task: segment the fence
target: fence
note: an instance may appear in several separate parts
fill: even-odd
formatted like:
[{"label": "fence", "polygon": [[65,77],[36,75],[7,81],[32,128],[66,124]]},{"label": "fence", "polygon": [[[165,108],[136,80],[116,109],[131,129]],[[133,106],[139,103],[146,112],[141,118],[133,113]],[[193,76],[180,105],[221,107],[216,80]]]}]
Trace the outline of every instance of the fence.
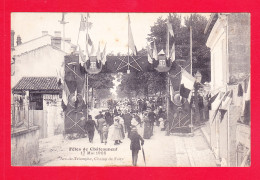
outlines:
[{"label": "fence", "polygon": [[[23,129],[29,129],[34,126],[37,125],[41,127],[43,127],[44,130],[46,125],[42,123],[44,123],[43,118],[44,120],[44,114],[43,110],[31,110],[28,106],[22,105],[17,105],[11,104],[11,124],[12,132],[16,130]],[[40,138],[41,136],[43,137],[45,133],[43,132],[45,131],[40,131]]]}]

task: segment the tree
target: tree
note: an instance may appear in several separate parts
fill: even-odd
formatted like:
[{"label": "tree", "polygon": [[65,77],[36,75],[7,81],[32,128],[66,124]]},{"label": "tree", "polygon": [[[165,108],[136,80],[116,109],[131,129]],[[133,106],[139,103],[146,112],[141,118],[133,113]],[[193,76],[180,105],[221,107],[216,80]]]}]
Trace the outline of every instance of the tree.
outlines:
[{"label": "tree", "polygon": [[[209,66],[210,56],[210,51],[205,44],[207,36],[203,33],[207,23],[207,19],[203,16],[198,14],[192,14],[192,16],[184,18],[184,27],[181,23],[181,16],[177,14],[173,13],[168,15],[169,21],[172,25],[174,33],[174,37],[170,37],[170,46],[175,42],[176,59],[185,59],[188,61],[190,58],[189,54],[190,42],[190,25],[192,25],[192,41],[193,39],[192,48],[193,71],[194,73],[198,70],[201,71],[203,77],[202,81],[210,81],[210,70]],[[151,44],[151,46],[155,40],[157,46],[157,50],[166,49],[167,33],[167,20],[160,17],[151,28],[151,32],[148,36],[148,40]]]}]

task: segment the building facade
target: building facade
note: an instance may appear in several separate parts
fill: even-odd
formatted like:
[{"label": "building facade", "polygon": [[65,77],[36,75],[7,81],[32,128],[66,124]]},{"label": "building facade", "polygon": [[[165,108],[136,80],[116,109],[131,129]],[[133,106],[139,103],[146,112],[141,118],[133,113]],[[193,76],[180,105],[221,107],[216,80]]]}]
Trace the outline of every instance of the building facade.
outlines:
[{"label": "building facade", "polygon": [[[216,100],[211,104],[219,107],[210,110],[210,145],[217,159],[222,166],[245,166],[250,158],[250,119],[250,112],[245,113],[248,109],[248,102],[246,102],[248,94],[250,98],[250,13],[213,13],[210,18],[204,33],[208,33],[208,38],[206,44],[210,49],[211,53],[211,96],[218,95]],[[232,99],[229,105],[224,109],[220,110],[228,94]]]}]

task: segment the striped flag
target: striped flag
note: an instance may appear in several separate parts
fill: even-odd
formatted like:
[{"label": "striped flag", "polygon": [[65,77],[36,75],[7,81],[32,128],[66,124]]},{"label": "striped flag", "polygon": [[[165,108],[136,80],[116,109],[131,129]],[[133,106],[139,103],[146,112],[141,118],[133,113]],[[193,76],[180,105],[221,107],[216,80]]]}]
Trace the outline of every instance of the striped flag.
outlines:
[{"label": "striped flag", "polygon": [[219,109],[226,110],[228,110],[229,105],[231,104],[233,95],[233,91],[231,91],[233,90],[229,91],[226,93],[224,99],[223,97],[222,103]]},{"label": "striped flag", "polygon": [[65,105],[69,104],[68,103],[68,98],[70,94],[70,92],[67,86],[66,82],[63,83],[63,84],[62,99]]},{"label": "striped flag", "polygon": [[100,43],[99,41],[97,53],[96,54],[98,62],[99,61],[101,61],[101,56],[100,47]]},{"label": "striped flag", "polygon": [[195,79],[194,77],[185,70],[182,70],[181,84],[180,89],[180,95],[185,98],[189,98],[190,95],[192,90],[194,89]]},{"label": "striped flag", "polygon": [[151,56],[152,58],[152,52],[150,47],[147,43],[147,51],[148,61],[151,65],[153,62]]},{"label": "striped flag", "polygon": [[168,18],[167,23],[168,31],[171,36],[174,37],[174,34],[172,26],[169,21],[169,20]]},{"label": "striped flag", "polygon": [[105,44],[102,54],[102,64],[105,64],[106,62],[106,44]]},{"label": "striped flag", "polygon": [[155,42],[155,41],[154,39],[154,43],[153,54],[153,58],[156,60],[158,60],[158,54]]},{"label": "striped flag", "polygon": [[170,56],[171,58],[172,63],[174,60],[175,62],[175,43],[173,43]]},{"label": "striped flag", "polygon": [[128,45],[129,47],[132,51],[135,56],[137,55],[137,51],[136,46],[135,46],[133,37],[131,27],[130,17],[128,14]]},{"label": "striped flag", "polygon": [[86,80],[84,80],[84,82],[81,94],[82,94],[82,98],[86,105]]}]

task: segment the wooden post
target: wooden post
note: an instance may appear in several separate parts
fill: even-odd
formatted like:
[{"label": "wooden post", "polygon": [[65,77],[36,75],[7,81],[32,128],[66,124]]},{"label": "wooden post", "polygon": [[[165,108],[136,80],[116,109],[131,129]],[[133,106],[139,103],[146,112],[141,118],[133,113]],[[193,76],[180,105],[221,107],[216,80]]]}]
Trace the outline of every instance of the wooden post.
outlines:
[{"label": "wooden post", "polygon": [[169,75],[170,75],[168,71],[167,76],[167,84],[166,88],[167,92],[166,91],[167,95],[167,114],[168,126],[169,126],[167,130],[167,135],[170,135],[170,126],[169,111],[169,105],[170,101],[169,103],[170,99],[170,88],[169,90],[170,86],[170,82]]},{"label": "wooden post", "polygon": [[[190,61],[191,67],[190,72],[191,70],[191,76],[192,74],[192,24],[190,24],[190,59],[191,63]],[[191,133],[193,133],[193,112],[192,107],[194,106],[191,106],[191,126],[190,124],[191,129]],[[191,17],[191,22],[189,23],[192,23],[192,14]],[[194,104],[194,101],[193,102]]]},{"label": "wooden post", "polygon": [[89,100],[88,96],[89,94],[88,81],[88,74],[85,74],[86,86],[88,87],[85,87],[86,89],[87,94],[85,99],[86,105],[87,106],[86,109],[87,113],[87,117],[86,117],[88,121],[88,106]]}]

